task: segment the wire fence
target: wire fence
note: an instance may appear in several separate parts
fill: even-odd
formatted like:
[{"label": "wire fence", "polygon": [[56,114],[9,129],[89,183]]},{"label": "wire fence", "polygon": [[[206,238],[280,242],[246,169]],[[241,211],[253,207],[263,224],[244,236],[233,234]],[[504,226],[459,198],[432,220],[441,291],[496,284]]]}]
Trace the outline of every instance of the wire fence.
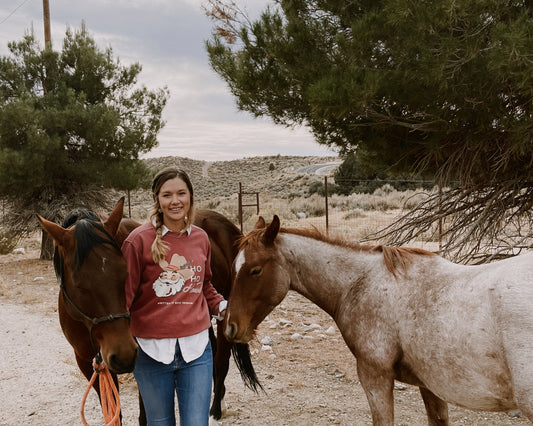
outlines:
[{"label": "wire fence", "polygon": [[[314,227],[332,236],[340,236],[351,239],[366,240],[391,224],[428,196],[434,189],[430,190],[416,187],[413,181],[408,182],[415,189],[397,190],[397,186],[405,187],[406,181],[380,181],[376,189],[369,193],[358,192],[348,195],[343,195],[329,192],[330,184],[325,176],[323,189],[311,195],[295,198],[279,198],[276,193],[246,192],[242,184],[238,184],[240,191],[237,198],[216,206],[214,209],[227,216],[245,233],[251,230],[261,215],[268,223],[275,214],[280,218],[283,227],[307,228]],[[412,245],[436,251],[439,249],[439,237],[431,234],[424,239],[416,242]],[[208,200],[199,201],[199,208],[212,208]],[[431,186],[426,181],[426,188]]]}]

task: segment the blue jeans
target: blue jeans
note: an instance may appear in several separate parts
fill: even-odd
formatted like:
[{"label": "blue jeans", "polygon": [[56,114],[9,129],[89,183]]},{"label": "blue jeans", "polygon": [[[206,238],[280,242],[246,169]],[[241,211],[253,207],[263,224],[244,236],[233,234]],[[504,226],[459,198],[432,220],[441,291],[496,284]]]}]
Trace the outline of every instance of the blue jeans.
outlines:
[{"label": "blue jeans", "polygon": [[213,360],[210,342],[201,357],[188,363],[183,360],[178,342],[176,344],[175,356],[172,363],[167,365],[154,360],[139,348],[139,356],[133,373],[138,385],[144,404],[148,426],[154,425],[163,426],[176,426],[174,395],[174,390],[178,399],[180,426],[207,426],[209,422],[209,409],[210,403],[213,366]]}]

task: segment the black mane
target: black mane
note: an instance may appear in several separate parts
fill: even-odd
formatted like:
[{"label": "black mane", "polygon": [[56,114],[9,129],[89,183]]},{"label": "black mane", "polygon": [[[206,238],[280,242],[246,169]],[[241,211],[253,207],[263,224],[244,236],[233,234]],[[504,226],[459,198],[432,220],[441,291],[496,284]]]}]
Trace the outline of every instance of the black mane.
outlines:
[{"label": "black mane", "polygon": [[[78,270],[94,247],[101,244],[110,244],[120,252],[120,248],[105,229],[100,217],[94,212],[87,209],[79,208],[71,211],[64,220],[62,224],[62,228],[68,228],[75,225],[74,231],[74,235],[77,242],[76,247],[76,264],[74,272]],[[63,259],[56,246],[54,253],[54,257],[53,261],[56,274],[58,278],[62,279],[63,271]]]}]

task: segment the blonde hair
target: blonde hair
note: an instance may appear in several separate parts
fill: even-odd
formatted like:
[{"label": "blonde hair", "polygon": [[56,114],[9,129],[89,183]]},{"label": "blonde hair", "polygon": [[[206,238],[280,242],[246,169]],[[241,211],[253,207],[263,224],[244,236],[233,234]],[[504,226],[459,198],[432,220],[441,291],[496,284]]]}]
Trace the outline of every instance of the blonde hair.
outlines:
[{"label": "blonde hair", "polygon": [[188,229],[190,225],[194,222],[195,210],[194,203],[193,188],[189,177],[185,171],[172,166],[163,169],[154,176],[152,183],[152,194],[154,202],[150,211],[149,218],[150,222],[154,224],[156,232],[156,236],[151,247],[152,258],[156,264],[165,259],[169,248],[167,244],[162,240],[163,222],[163,214],[161,211],[158,199],[159,192],[163,184],[167,181],[177,177],[187,184],[190,195],[190,208],[188,214],[185,219],[185,229]]}]

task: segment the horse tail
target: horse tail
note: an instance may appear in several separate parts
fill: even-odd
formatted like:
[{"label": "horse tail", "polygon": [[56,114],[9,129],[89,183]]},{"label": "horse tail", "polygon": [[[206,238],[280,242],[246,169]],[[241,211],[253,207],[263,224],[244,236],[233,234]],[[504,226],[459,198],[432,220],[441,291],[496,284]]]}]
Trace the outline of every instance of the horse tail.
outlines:
[{"label": "horse tail", "polygon": [[209,329],[209,338],[211,345],[213,357],[214,357],[217,351],[217,339],[212,325]]},{"label": "horse tail", "polygon": [[257,393],[260,390],[264,391],[262,386],[258,379],[252,363],[249,349],[249,345],[244,343],[235,343],[232,347],[232,352],[233,358],[236,364],[241,375],[242,380],[247,387]]}]

